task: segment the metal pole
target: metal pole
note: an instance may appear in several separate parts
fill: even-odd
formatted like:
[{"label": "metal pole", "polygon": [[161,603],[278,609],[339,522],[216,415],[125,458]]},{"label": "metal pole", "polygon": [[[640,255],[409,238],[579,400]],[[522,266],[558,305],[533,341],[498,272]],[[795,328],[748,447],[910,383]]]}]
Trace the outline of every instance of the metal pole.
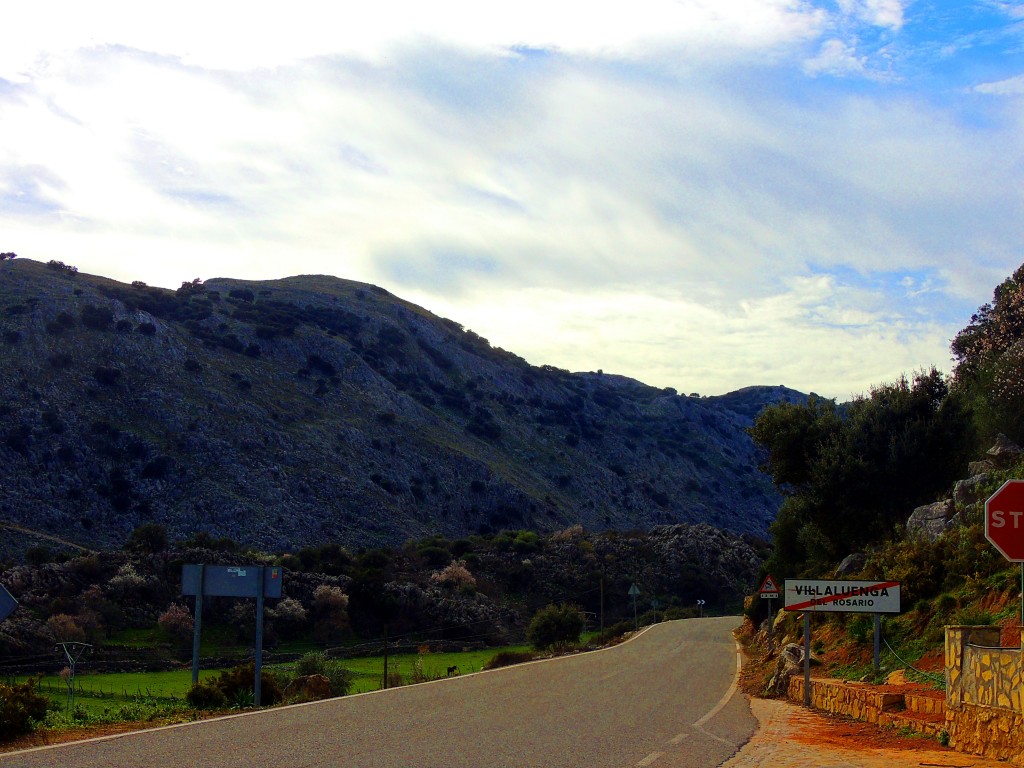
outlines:
[{"label": "metal pole", "polygon": [[192,686],[198,685],[200,644],[203,603],[204,577],[204,566],[199,564],[199,587],[197,591],[195,605],[193,643],[192,674]]},{"label": "metal pole", "polygon": [[[604,571],[602,570],[600,582],[600,631],[603,638],[604,631]],[[1024,595],[1022,595],[1022,602],[1024,599]],[[1024,605],[1024,602],[1021,603]]]},{"label": "metal pole", "polygon": [[636,596],[634,593],[633,597],[634,617],[635,632],[638,628],[637,608],[636,601]]},{"label": "metal pole", "polygon": [[805,611],[804,616],[804,707],[811,707],[810,668],[810,613]]},{"label": "metal pole", "polygon": [[258,581],[256,598],[257,602],[256,609],[256,635],[254,681],[254,707],[261,707],[261,681],[263,646],[263,624],[264,602],[264,567],[260,566],[257,570]]},{"label": "metal pole", "polygon": [[772,598],[767,598],[768,608],[768,623],[767,638],[770,646],[772,640],[773,628]]},{"label": "metal pole", "polygon": [[384,648],[383,659],[384,665],[383,688],[388,689],[388,626],[386,622],[384,625]]},{"label": "metal pole", "polygon": [[880,671],[880,646],[881,624],[881,615],[877,613],[874,616],[874,655],[873,659],[874,663],[874,670],[876,674]]}]

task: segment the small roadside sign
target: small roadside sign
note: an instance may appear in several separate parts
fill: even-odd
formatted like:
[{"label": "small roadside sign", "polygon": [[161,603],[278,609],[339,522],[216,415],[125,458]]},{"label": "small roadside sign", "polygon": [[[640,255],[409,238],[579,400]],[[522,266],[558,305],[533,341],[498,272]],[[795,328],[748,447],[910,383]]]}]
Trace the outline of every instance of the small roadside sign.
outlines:
[{"label": "small roadside sign", "polygon": [[893,581],[819,580],[797,580],[785,579],[785,611],[826,612],[891,613],[900,613],[900,583]]},{"label": "small roadside sign", "polygon": [[760,597],[764,599],[779,599],[781,591],[774,579],[769,573],[764,580],[759,590]]},{"label": "small roadside sign", "polygon": [[5,619],[17,608],[18,604],[14,597],[0,584],[0,622]]}]

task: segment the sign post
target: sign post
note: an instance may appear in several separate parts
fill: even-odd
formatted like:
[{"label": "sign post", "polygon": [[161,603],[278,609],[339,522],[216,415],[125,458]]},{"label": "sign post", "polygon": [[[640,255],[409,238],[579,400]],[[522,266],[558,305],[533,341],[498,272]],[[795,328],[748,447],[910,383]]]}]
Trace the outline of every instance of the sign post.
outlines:
[{"label": "sign post", "polygon": [[640,591],[634,582],[630,588],[627,594],[632,597],[634,610],[634,626],[635,632],[638,628],[638,624],[636,600],[640,593]]},{"label": "sign post", "polygon": [[772,600],[780,598],[780,591],[774,579],[771,574],[767,574],[759,590],[761,599],[767,599],[768,603],[768,641],[772,641],[773,625]]},{"label": "sign post", "polygon": [[253,695],[255,707],[261,706],[261,688],[263,625],[263,602],[265,597],[280,598],[282,593],[282,571],[281,567],[184,565],[182,572],[182,594],[196,596],[196,614],[194,626],[192,675],[194,684],[198,682],[199,654],[201,617],[203,596],[254,597],[257,601],[255,656],[255,671]]},{"label": "sign post", "polygon": [[987,540],[1010,562],[1020,563],[1021,575],[1021,624],[1024,625],[1024,520],[1024,480],[1011,479],[1005,482],[985,503],[984,533]]},{"label": "sign post", "polygon": [[810,614],[816,612],[850,612],[875,614],[875,668],[877,672],[879,661],[880,613],[900,613],[900,583],[892,581],[820,580],[796,580],[786,579],[785,584],[785,594],[784,607],[786,611],[803,611],[804,620],[804,705],[810,707]]}]

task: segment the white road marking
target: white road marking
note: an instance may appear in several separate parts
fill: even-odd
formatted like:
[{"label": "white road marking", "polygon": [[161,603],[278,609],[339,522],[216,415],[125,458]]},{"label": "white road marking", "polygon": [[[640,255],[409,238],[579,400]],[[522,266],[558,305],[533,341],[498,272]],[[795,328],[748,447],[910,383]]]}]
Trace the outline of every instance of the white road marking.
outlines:
[{"label": "white road marking", "polygon": [[716,706],[693,724],[694,728],[710,738],[732,747],[738,746],[717,735],[706,730],[703,726],[720,712],[729,702],[737,691],[742,667],[742,649],[737,642],[736,671],[732,684],[725,694],[716,705]]}]

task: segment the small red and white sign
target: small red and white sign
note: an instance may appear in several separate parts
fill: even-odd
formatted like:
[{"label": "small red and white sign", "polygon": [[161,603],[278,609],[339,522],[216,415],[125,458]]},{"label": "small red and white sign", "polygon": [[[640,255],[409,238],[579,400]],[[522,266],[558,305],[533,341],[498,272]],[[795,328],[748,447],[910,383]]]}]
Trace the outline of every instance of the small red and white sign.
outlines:
[{"label": "small red and white sign", "polygon": [[784,608],[788,611],[880,613],[900,613],[900,583],[892,581],[820,580],[787,580],[785,582],[785,597]]},{"label": "small red and white sign", "polygon": [[985,503],[984,533],[989,542],[1010,562],[1024,562],[1024,480],[1007,480]]},{"label": "small red and white sign", "polygon": [[778,586],[773,577],[770,574],[766,576],[759,590],[760,597],[764,599],[779,599],[781,591]]}]

